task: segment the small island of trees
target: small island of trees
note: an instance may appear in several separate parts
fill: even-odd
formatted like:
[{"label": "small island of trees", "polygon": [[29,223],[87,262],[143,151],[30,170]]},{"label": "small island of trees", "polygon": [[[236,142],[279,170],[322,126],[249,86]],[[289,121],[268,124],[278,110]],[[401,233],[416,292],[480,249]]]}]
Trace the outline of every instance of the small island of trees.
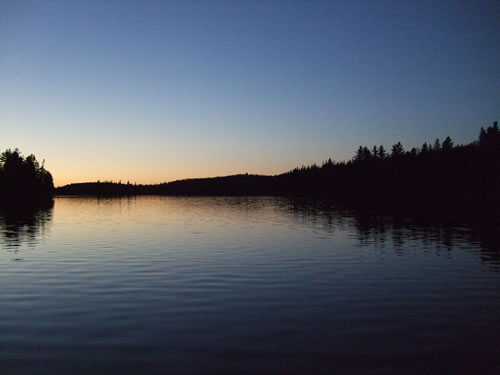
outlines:
[{"label": "small island of trees", "polygon": [[44,161],[40,164],[33,154],[24,157],[20,151],[16,148],[15,150],[8,149],[0,155],[0,205],[16,208],[47,202],[52,198],[54,191],[53,179],[51,173],[44,168]]}]

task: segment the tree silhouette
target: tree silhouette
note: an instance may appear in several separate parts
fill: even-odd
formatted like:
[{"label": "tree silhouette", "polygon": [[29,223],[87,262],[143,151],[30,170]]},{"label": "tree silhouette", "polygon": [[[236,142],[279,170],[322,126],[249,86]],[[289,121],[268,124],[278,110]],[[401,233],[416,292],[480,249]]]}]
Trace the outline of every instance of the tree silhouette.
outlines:
[{"label": "tree silhouette", "polygon": [[429,147],[427,143],[425,142],[422,146],[421,150],[421,154],[423,155],[427,155],[429,151]]},{"label": "tree silhouette", "polygon": [[500,132],[497,121],[495,121],[492,127],[488,127],[486,131],[482,128],[481,129],[479,139],[479,145],[486,149],[490,151],[494,151],[500,147]]},{"label": "tree silhouette", "polygon": [[372,156],[372,155],[369,149],[367,148],[369,147],[364,147],[363,150],[363,159],[366,160],[370,160]]},{"label": "tree silhouette", "polygon": [[442,147],[443,151],[450,151],[453,147],[453,142],[449,136],[447,136],[445,140],[443,142]]},{"label": "tree silhouette", "polygon": [[394,158],[398,158],[402,156],[404,153],[404,149],[400,141],[392,146],[391,152],[391,156]]},{"label": "tree silhouette", "polygon": [[434,143],[433,150],[438,151],[442,148],[441,147],[440,141],[437,137]]},{"label": "tree silhouette", "polygon": [[383,145],[380,145],[378,150],[378,154],[380,159],[385,159],[387,157],[387,153]]},{"label": "tree silhouette", "polygon": [[364,160],[364,150],[362,146],[359,146],[359,148],[357,150],[353,159],[355,160],[353,161],[357,161],[359,162]]},{"label": "tree silhouette", "polygon": [[24,158],[17,148],[13,151],[8,149],[0,155],[0,191],[1,195],[0,200],[1,203],[16,204],[18,205],[52,197],[54,189],[52,175],[44,167],[44,163],[40,164],[32,154]]}]

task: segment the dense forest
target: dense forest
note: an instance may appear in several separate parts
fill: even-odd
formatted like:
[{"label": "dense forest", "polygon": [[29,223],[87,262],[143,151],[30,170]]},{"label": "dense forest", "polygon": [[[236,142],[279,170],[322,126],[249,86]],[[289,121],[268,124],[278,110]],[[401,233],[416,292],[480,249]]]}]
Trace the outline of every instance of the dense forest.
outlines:
[{"label": "dense forest", "polygon": [[24,157],[18,149],[13,150],[9,149],[0,154],[0,205],[4,207],[9,206],[16,208],[23,206],[31,205],[35,203],[43,203],[52,198],[54,190],[52,175],[44,167],[44,161],[40,164],[34,155]]},{"label": "dense forest", "polygon": [[451,138],[447,137],[442,142],[438,139],[431,143],[424,143],[422,147],[406,150],[399,141],[388,150],[381,146],[366,147],[360,146],[351,160],[344,162],[325,161],[321,166],[316,165],[304,166],[276,176],[265,176],[244,174],[224,177],[182,180],[155,185],[141,185],[104,182],[73,184],[56,189],[59,195],[123,195],[146,194],[191,195],[282,195],[327,197],[364,206],[401,206],[417,208],[423,205],[427,207],[433,204],[436,210],[442,204],[447,204],[458,209],[490,210],[499,208],[500,168],[500,132],[497,121],[486,129],[481,128],[478,140],[466,145],[455,145]]},{"label": "dense forest", "polygon": [[349,200],[387,204],[393,203],[420,204],[424,202],[451,202],[463,205],[489,205],[498,202],[500,187],[500,133],[497,122],[485,130],[481,128],[478,140],[466,145],[455,145],[449,136],[442,143],[437,138],[433,144],[424,143],[421,148],[413,148],[406,151],[400,142],[394,144],[389,152],[382,146],[375,146],[371,148],[360,146],[351,161],[336,163],[329,160],[321,166],[311,166],[299,168],[279,177],[290,182],[295,193],[331,194]]}]

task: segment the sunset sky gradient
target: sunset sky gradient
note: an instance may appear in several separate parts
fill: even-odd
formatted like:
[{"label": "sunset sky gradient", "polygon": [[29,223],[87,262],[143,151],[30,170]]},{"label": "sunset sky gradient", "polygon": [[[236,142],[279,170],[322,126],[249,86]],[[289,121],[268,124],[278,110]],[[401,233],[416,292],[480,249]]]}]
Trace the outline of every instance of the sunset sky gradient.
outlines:
[{"label": "sunset sky gradient", "polygon": [[407,148],[450,135],[456,143],[467,143],[477,138],[480,126],[487,126],[500,117],[500,2],[494,1],[161,1],[4,1],[0,2],[0,150],[17,147],[25,154],[34,153],[54,175],[55,184],[113,179],[141,183],[154,183],[183,178],[217,176],[239,173],[277,174],[303,164],[320,163],[325,159],[348,160],[359,145],[391,145],[400,140]]}]

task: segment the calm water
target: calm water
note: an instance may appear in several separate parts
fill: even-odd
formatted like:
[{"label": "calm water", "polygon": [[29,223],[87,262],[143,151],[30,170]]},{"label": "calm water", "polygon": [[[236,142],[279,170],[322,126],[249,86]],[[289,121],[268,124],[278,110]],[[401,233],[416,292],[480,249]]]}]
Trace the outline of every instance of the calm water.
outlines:
[{"label": "calm water", "polygon": [[449,373],[500,374],[500,256],[496,233],[478,233],[466,227],[433,227],[386,217],[365,217],[316,203],[277,198],[197,198],[139,197],[118,199],[57,198],[53,207],[24,216],[0,215],[0,374],[96,374],[100,373],[141,374],[163,373],[182,374],[253,373],[440,374]]}]

